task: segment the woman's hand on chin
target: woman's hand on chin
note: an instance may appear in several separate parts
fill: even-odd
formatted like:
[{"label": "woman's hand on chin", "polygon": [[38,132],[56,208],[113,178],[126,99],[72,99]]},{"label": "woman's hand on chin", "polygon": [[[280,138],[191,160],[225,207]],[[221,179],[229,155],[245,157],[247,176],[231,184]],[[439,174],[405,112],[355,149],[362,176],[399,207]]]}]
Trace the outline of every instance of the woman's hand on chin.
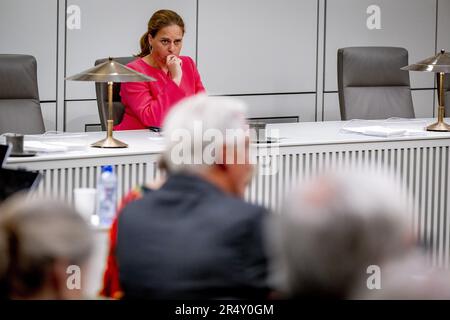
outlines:
[{"label": "woman's hand on chin", "polygon": [[171,77],[174,82],[179,86],[181,81],[182,75],[182,67],[181,69],[182,64],[182,60],[175,55],[168,55],[166,58],[166,64]]}]

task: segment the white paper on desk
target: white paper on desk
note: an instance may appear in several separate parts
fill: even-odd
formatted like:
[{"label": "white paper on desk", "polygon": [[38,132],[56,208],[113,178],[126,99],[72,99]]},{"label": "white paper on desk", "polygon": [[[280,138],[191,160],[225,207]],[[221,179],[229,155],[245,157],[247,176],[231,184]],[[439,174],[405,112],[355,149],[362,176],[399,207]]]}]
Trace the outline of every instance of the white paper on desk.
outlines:
[{"label": "white paper on desk", "polygon": [[50,131],[43,134],[35,135],[25,135],[25,141],[40,141],[44,143],[62,142],[66,141],[70,139],[70,143],[75,142],[78,144],[80,144],[85,141],[88,137],[88,135],[84,133],[58,133]]},{"label": "white paper on desk", "polygon": [[71,138],[69,139],[78,138],[85,138],[89,136],[86,133],[68,132],[48,131],[43,134],[37,135],[31,135],[26,137],[33,138],[39,140],[54,139],[58,139]]},{"label": "white paper on desk", "polygon": [[48,142],[44,143],[40,141],[24,141],[24,149],[26,150],[39,152],[46,153],[51,153],[64,152],[81,150],[85,150],[87,146],[85,143],[65,142],[60,142],[56,141]]},{"label": "white paper on desk", "polygon": [[152,136],[147,138],[149,139],[149,140],[153,142],[163,144],[164,142],[164,137],[158,136]]},{"label": "white paper on desk", "polygon": [[44,143],[47,145],[63,147],[67,148],[67,151],[82,151],[87,149],[88,144],[86,142],[79,140],[81,141],[49,141]]},{"label": "white paper on desk", "polygon": [[412,136],[418,135],[422,135],[426,134],[424,131],[411,129],[399,128],[391,128],[380,126],[365,126],[361,127],[348,127],[340,129],[347,132],[363,134],[371,136],[386,137]]}]

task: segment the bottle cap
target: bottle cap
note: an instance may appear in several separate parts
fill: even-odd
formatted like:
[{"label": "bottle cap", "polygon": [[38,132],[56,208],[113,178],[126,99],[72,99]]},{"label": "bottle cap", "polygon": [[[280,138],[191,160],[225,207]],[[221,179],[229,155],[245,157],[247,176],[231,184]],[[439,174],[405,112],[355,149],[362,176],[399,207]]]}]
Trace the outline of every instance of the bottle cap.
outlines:
[{"label": "bottle cap", "polygon": [[102,173],[105,172],[111,172],[112,174],[113,170],[113,169],[111,165],[106,165],[101,167],[101,171]]}]

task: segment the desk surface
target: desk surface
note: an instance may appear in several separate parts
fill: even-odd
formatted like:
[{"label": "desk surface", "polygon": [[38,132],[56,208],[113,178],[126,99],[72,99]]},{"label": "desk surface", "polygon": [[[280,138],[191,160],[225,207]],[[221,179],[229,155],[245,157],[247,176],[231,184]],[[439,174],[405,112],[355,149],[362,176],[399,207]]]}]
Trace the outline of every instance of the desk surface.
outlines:
[{"label": "desk surface", "polygon": [[[405,136],[384,138],[344,132],[340,131],[343,127],[354,126],[381,125],[391,127],[398,127],[411,129],[422,130],[429,124],[433,123],[436,119],[398,119],[396,120],[376,120],[368,121],[364,120],[289,123],[267,125],[268,136],[277,136],[281,137],[278,147],[289,146],[301,146],[331,144],[379,142],[444,139],[450,138],[450,132],[432,132],[424,131],[422,136]],[[86,149],[61,153],[55,153],[39,154],[35,157],[23,158],[9,158],[7,162],[9,164],[41,161],[84,158],[92,158],[117,156],[159,154],[164,150],[163,139],[155,134],[146,130],[136,130],[134,131],[114,131],[114,137],[128,144],[128,148],[105,149],[88,147],[90,144],[105,137],[105,132],[74,133],[60,134],[60,136],[25,136],[26,141],[36,139],[40,140],[51,139],[61,141],[81,141],[86,143]],[[257,147],[270,147],[272,144],[261,144]]]},{"label": "desk surface", "polygon": [[106,132],[69,133],[65,133],[48,135],[25,135],[25,141],[36,140],[43,142],[43,143],[52,141],[85,143],[86,147],[84,150],[50,153],[39,153],[33,157],[22,157],[8,158],[7,162],[8,164],[54,160],[65,160],[83,158],[93,158],[135,155],[154,154],[160,154],[163,150],[163,138],[157,136],[153,133],[146,130],[133,130],[131,131],[118,131],[113,133],[114,138],[118,139],[128,144],[128,148],[98,148],[90,147],[91,144],[106,137]]},{"label": "desk surface", "polygon": [[[436,132],[426,131],[425,127],[435,122],[435,119],[391,119],[389,120],[362,120],[340,121],[310,122],[292,123],[268,125],[268,130],[275,129],[279,130],[279,135],[282,139],[280,141],[280,146],[299,146],[329,144],[359,143],[372,142],[380,142],[414,140],[446,139],[450,138],[450,132]],[[358,126],[385,126],[391,128],[398,128],[424,131],[422,135],[389,137],[379,137],[347,132],[340,130],[345,127],[356,127]]]}]

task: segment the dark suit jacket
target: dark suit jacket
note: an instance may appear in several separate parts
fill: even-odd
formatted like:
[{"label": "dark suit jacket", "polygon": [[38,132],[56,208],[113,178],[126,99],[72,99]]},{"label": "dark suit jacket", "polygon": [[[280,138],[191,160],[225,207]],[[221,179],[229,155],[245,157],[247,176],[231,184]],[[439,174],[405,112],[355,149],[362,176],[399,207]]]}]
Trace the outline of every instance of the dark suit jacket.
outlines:
[{"label": "dark suit jacket", "polygon": [[256,298],[264,298],[268,292],[266,280],[267,272],[267,262],[262,239],[262,224],[266,213],[264,209],[227,194],[199,177],[178,174],[170,177],[161,189],[147,194],[141,199],[131,203],[122,212],[119,218],[117,253],[120,280],[126,298],[173,299]]}]

